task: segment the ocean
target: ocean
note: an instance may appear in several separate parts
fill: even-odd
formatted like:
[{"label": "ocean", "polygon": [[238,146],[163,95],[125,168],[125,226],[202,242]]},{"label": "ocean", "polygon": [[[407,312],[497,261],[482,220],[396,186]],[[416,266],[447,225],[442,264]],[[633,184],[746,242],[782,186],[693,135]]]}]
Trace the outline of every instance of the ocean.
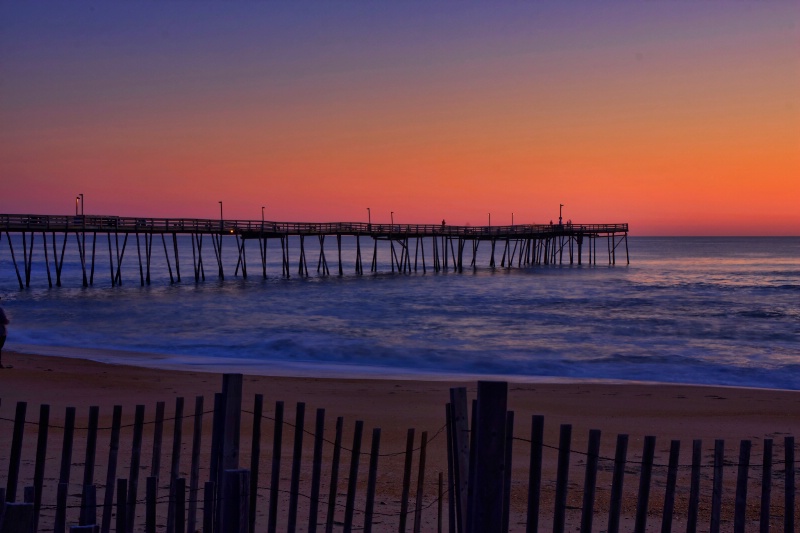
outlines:
[{"label": "ocean", "polygon": [[[182,282],[171,284],[161,242],[154,241],[151,285],[141,286],[135,244],[129,243],[123,262],[121,286],[112,286],[105,236],[99,239],[94,285],[83,289],[78,252],[73,240],[67,244],[61,288],[49,288],[40,234],[34,248],[30,287],[20,291],[6,238],[0,239],[0,296],[10,322],[7,349],[27,352],[68,355],[146,366],[287,375],[404,377],[529,380],[620,380],[738,386],[800,390],[800,238],[665,238],[629,237],[630,266],[617,249],[617,265],[608,266],[605,242],[598,241],[598,264],[488,268],[488,242],[479,247],[477,269],[465,268],[464,273],[432,273],[429,242],[426,247],[428,271],[405,274],[391,273],[388,243],[379,244],[377,273],[369,273],[372,245],[368,238],[361,241],[365,276],[354,273],[355,239],[343,238],[344,276],[337,276],[335,239],[326,240],[326,256],[332,276],[317,275],[319,246],[305,243],[310,277],[297,276],[298,244],[291,244],[291,279],[281,278],[280,246],[270,243],[266,281],[262,274],[257,242],[248,243],[248,278],[233,275],[237,258],[232,237],[224,243],[226,279],[219,281],[210,242],[203,247],[206,281],[194,283],[190,239],[179,240]],[[18,263],[22,270],[21,239],[12,236]]]}]

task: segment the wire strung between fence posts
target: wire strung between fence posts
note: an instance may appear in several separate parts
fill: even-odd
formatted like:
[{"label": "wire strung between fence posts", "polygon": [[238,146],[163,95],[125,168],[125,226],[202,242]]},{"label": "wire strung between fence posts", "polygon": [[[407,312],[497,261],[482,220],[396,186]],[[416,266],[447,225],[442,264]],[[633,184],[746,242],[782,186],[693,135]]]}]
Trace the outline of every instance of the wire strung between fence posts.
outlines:
[{"label": "wire strung between fence posts", "polygon": [[[308,495],[301,492],[293,493],[292,491],[284,489],[277,489],[278,493],[290,495],[295,494],[311,502],[312,498]],[[160,504],[171,503],[178,503],[178,500],[170,499],[169,495],[165,495],[156,497],[156,503]],[[400,512],[392,513],[373,511],[373,515],[388,517],[398,517],[404,514]],[[418,509],[421,511],[428,509],[441,500],[437,494],[432,501]],[[40,509],[44,511],[53,511],[58,509],[58,505],[48,504],[43,504]],[[183,499],[184,503],[188,504],[192,503],[199,504],[203,504],[205,499]],[[84,505],[69,505],[62,507],[65,509],[82,509]],[[366,510],[354,506],[353,511],[359,514],[366,515]],[[330,505],[330,500],[326,499],[318,498],[317,503],[324,505]],[[145,505],[147,502],[147,498],[141,498],[134,501],[138,505]],[[271,487],[265,486],[257,486],[260,491],[272,492]],[[103,503],[98,503],[90,507],[97,509],[103,509],[107,506]],[[418,510],[414,507],[405,512],[405,516],[412,515]],[[451,492],[449,485],[447,489],[442,491],[442,499]],[[334,500],[333,505],[339,508],[346,508],[346,504],[341,504]],[[219,495],[212,500],[215,504],[221,502],[222,498]],[[116,503],[109,504],[113,508],[117,507]],[[167,485],[160,487],[163,489],[167,488]]]},{"label": "wire strung between fence posts", "polygon": [[[746,466],[754,468],[763,467],[763,464],[751,463],[743,464],[736,462],[723,460],[722,467],[737,467]],[[541,447],[557,451],[562,453],[562,448],[556,445],[550,445],[541,443]],[[595,455],[599,460],[610,462],[616,464],[618,460],[601,455]],[[568,451],[575,454],[585,456],[594,455],[582,450],[570,449]],[[644,462],[630,459],[626,459],[624,464],[643,465]],[[513,440],[524,442],[530,444],[532,440],[522,437],[513,436]],[[654,467],[666,468],[670,465],[652,462],[648,464]],[[772,466],[784,464],[788,463],[784,460],[774,460],[771,464]],[[715,464],[700,464],[699,468],[714,468]],[[696,465],[688,464],[680,465],[679,463],[678,468],[692,468]],[[800,459],[797,459],[791,463],[796,464],[800,463]]]},{"label": "wire strung between fence posts", "polygon": [[[184,415],[180,420],[185,420],[194,418],[208,414],[214,414],[214,409],[196,413]],[[169,417],[159,420],[143,421],[143,426],[177,420],[178,417]],[[444,424],[429,438],[427,442],[431,442],[439,436],[446,428],[446,424]],[[391,457],[405,454],[406,450],[396,452],[384,453],[378,454],[378,457]],[[48,424],[48,429],[65,429],[65,426],[54,424]],[[114,426],[100,426],[95,429],[99,431],[112,430]],[[135,423],[121,424],[119,429],[135,427]],[[88,431],[89,427],[74,426],[72,430]],[[39,426],[39,422],[25,420],[24,423],[28,425]],[[14,423],[16,420],[5,417],[0,417],[0,421],[4,421]],[[283,421],[284,426],[295,428],[296,425],[288,421]],[[303,432],[312,437],[316,435],[311,431],[303,428]],[[268,415],[262,415],[262,419],[266,419],[275,422],[274,418]],[[245,414],[254,415],[253,411],[243,410],[240,411]],[[324,442],[333,445],[333,441],[323,437]],[[344,446],[339,447],[344,450],[352,453],[352,450]],[[419,451],[421,447],[417,447],[412,450],[414,452]],[[371,452],[365,452],[366,456],[371,456]]]},{"label": "wire strung between fence posts", "polygon": [[[208,414],[214,414],[214,409],[197,413],[185,415],[181,419],[189,419]],[[429,443],[436,439],[446,428],[447,424],[443,424],[427,441]],[[380,453],[377,457],[392,457],[406,454],[405,450],[396,452]],[[739,463],[725,460],[721,466],[728,467],[745,466]],[[542,443],[541,447],[561,452],[560,446]],[[590,455],[585,451],[570,448],[568,451],[577,455],[586,456]],[[616,463],[615,458],[598,455],[598,460]],[[532,440],[522,437],[513,436],[513,440],[530,444]],[[778,459],[771,462],[773,466],[788,464],[785,460]],[[643,461],[626,460],[626,464],[642,465]],[[16,420],[5,417],[0,417],[0,421],[14,423]],[[764,464],[750,463],[746,466],[755,468],[762,467]],[[668,464],[652,463],[653,467],[666,468]],[[700,464],[699,468],[714,468],[714,464]],[[25,424],[39,426],[38,421],[30,421],[24,420]],[[64,426],[48,424],[48,428],[65,429]],[[679,464],[677,468],[693,468],[691,464]],[[121,425],[119,429],[134,427],[135,423]],[[284,421],[284,425],[293,428],[297,427],[292,422]],[[97,427],[97,430],[112,430],[112,426]],[[173,421],[178,417],[163,418],[160,422]],[[310,436],[316,436],[313,432],[304,428],[303,432]],[[275,422],[274,418],[268,415],[262,415],[262,419],[266,419]],[[335,442],[323,437],[324,442],[335,446]],[[143,422],[143,426],[157,423],[157,420]],[[340,445],[340,449],[352,453],[352,449]],[[90,428],[74,426],[73,430],[87,430]],[[252,411],[242,409],[242,413],[254,415]],[[800,464],[800,457],[791,464]],[[412,449],[413,452],[419,451],[421,446]],[[371,456],[371,452],[363,452],[364,455]]]},{"label": "wire strung between fence posts", "polygon": [[[446,428],[448,424],[444,423],[426,442],[426,444],[431,442],[439,436]],[[404,455],[408,452],[404,449],[403,451],[384,453],[379,453],[377,457],[387,457]],[[296,425],[288,421],[284,420],[283,425],[296,429]],[[313,432],[304,428],[303,429],[304,434],[314,437],[317,435]],[[335,446],[335,442],[323,437],[322,441]],[[262,419],[270,420],[274,422],[275,418],[262,414]],[[340,445],[340,449],[352,453],[353,450],[344,446]],[[243,413],[254,415],[254,413],[246,410],[242,410]],[[421,446],[412,449],[412,453],[421,449]],[[362,452],[363,455],[371,456],[371,452]]]},{"label": "wire strung between fence posts", "polygon": [[[201,413],[194,413],[185,415],[179,418],[182,420],[194,418],[208,414],[213,414],[214,410],[208,410]],[[174,417],[164,418],[160,420],[145,421],[141,422],[143,426],[151,425],[160,422],[165,422],[177,420],[179,417]],[[48,423],[47,427],[50,429],[66,429],[66,427],[61,425],[53,424]],[[114,426],[98,426],[95,430],[100,431],[112,430]],[[34,420],[29,421],[25,420],[23,424],[39,426],[39,422]],[[131,423],[127,424],[123,424],[119,426],[120,429],[134,427],[136,423]],[[77,430],[86,431],[90,429],[89,427],[75,426],[74,425],[73,430]],[[16,420],[4,417],[0,417],[0,420],[14,423]]]},{"label": "wire strung between fence posts", "polygon": [[[404,513],[407,516],[413,516],[417,511],[417,507],[407,509],[406,513],[399,512],[389,513],[390,512],[373,511],[372,515],[387,518],[401,517]],[[441,497],[437,494],[429,503],[419,508],[420,511],[427,510],[441,501],[450,494],[451,490],[450,484],[448,482],[447,489],[441,493]],[[337,508],[346,508],[346,505],[329,499],[317,498],[316,501],[319,505],[332,505]],[[290,495],[295,494],[310,502],[312,499],[310,495],[300,492],[294,493],[290,490],[282,489],[278,489],[277,492],[286,495]],[[166,503],[178,503],[178,500],[170,499],[169,493],[161,496],[156,497],[156,504],[163,505]],[[183,503],[187,505],[192,504],[205,504],[205,499],[198,499],[196,497],[193,499],[184,499]],[[59,508],[55,505],[42,505],[41,510],[46,512],[45,516],[52,516],[45,511],[54,511]],[[271,487],[265,486],[259,486],[258,488],[262,493],[269,494],[273,492]],[[616,464],[616,460],[605,456],[597,455],[598,459]],[[360,515],[366,515],[366,510],[355,506],[352,511]],[[570,449],[570,452],[587,457],[591,454],[583,451]],[[557,451],[561,451],[561,447],[557,446],[542,444],[542,447]],[[532,440],[525,438],[517,437],[513,437],[514,440],[530,444]],[[432,437],[425,442],[429,442],[435,439],[446,427],[446,424]],[[743,466],[735,462],[723,462],[723,466],[731,467],[736,466]],[[85,506],[79,505],[70,505],[63,508],[66,509],[81,509]],[[136,500],[137,505],[146,505],[148,501],[146,498]],[[643,465],[641,461],[630,460],[625,462],[634,465]],[[96,504],[91,507],[98,509],[104,509],[106,504]],[[407,452],[399,452],[401,453],[379,454],[379,456],[387,456],[403,454]],[[651,466],[663,468],[669,466],[655,463]],[[763,465],[753,464],[747,465],[752,468],[757,468]],[[688,468],[694,465],[678,465],[679,468]],[[787,463],[784,461],[774,461],[773,465]],[[704,468],[711,468],[715,465],[699,465]],[[223,500],[218,496],[213,499],[217,502]],[[163,485],[161,489],[166,489],[169,485]],[[294,428],[296,425],[284,422]],[[73,483],[71,485],[82,486],[77,483]],[[111,504],[112,509],[117,504]],[[346,448],[342,447],[340,448],[350,451]],[[2,417],[2,420],[9,420]],[[800,461],[794,461],[795,464]],[[194,492],[195,495],[199,490]],[[264,417],[270,419],[272,417]]]},{"label": "wire strung between fence posts", "polygon": [[[185,415],[181,419],[189,419],[208,414],[213,414],[214,410],[202,411],[204,412]],[[377,457],[393,457],[408,453],[404,450],[396,452],[380,453]],[[427,441],[429,443],[436,439],[446,428],[447,424],[443,424]],[[737,462],[725,460],[721,466],[728,467],[744,466]],[[561,452],[560,446],[542,443],[541,447]],[[570,448],[568,451],[577,455],[589,456],[589,452]],[[598,455],[598,460],[616,463],[615,458]],[[530,444],[532,440],[522,437],[513,436],[513,440]],[[785,460],[778,459],[771,462],[773,466],[787,464]],[[642,465],[642,461],[628,459],[625,464]],[[0,417],[0,421],[14,423],[16,420],[5,417]],[[652,463],[652,467],[667,468],[668,464]],[[755,468],[763,467],[763,464],[755,463],[750,463],[746,466]],[[714,468],[714,464],[700,464],[699,468]],[[112,426],[97,427],[97,431],[114,429]],[[120,429],[134,427],[135,423],[120,425]],[[65,429],[64,426],[48,424],[48,428]],[[679,464],[677,468],[693,468],[691,464]],[[175,421],[177,417],[163,418],[160,422]],[[293,428],[297,427],[292,422],[284,421],[284,425]],[[39,426],[38,421],[26,421],[25,424]],[[316,436],[313,432],[304,428],[303,432],[310,436]],[[262,415],[262,419],[266,419],[275,422],[274,418],[268,415]],[[75,426],[73,430],[88,430],[88,427]],[[157,424],[157,420],[143,422],[143,425]],[[352,449],[340,445],[340,449],[352,453]],[[323,438],[324,442],[335,446],[334,441]],[[241,410],[242,413],[254,415],[253,411]],[[800,464],[800,458],[798,458],[791,464]],[[412,449],[412,453],[420,450],[421,446]],[[364,455],[371,456],[371,452],[363,452]]]}]

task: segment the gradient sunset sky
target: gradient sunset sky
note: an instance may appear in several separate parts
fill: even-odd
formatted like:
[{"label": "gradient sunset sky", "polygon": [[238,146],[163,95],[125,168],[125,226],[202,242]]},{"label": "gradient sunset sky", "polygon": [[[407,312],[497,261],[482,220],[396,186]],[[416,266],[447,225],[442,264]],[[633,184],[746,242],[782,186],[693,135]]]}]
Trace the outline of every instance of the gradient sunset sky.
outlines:
[{"label": "gradient sunset sky", "polygon": [[392,211],[396,222],[486,225],[489,212],[495,224],[550,222],[564,203],[564,218],[577,223],[630,223],[632,235],[800,235],[800,1],[538,2],[31,2],[3,1],[0,10],[0,213],[74,214],[76,193],[85,193],[86,213],[131,216],[218,218],[222,200],[226,219],[260,219],[263,205],[269,221],[366,221],[369,206],[373,222],[388,222]]}]

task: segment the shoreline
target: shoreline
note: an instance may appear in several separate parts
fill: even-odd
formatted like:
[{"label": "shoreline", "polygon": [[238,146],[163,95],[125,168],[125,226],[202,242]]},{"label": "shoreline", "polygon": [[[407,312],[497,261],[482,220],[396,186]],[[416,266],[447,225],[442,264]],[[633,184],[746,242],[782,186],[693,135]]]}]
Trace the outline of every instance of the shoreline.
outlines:
[{"label": "shoreline", "polygon": [[584,378],[564,376],[548,376],[494,374],[416,372],[391,367],[337,364],[322,364],[315,362],[259,361],[242,358],[222,358],[210,356],[181,355],[98,348],[77,348],[61,346],[16,345],[10,349],[6,345],[5,352],[27,355],[85,360],[108,365],[138,367],[157,371],[162,370],[178,372],[198,372],[215,374],[238,373],[249,376],[297,378],[315,378],[390,381],[459,382],[476,382],[480,380],[499,381],[524,384],[592,384],[697,387],[794,392],[799,390],[742,385],[696,383],[600,378]]},{"label": "shoreline", "polygon": [[415,372],[390,367],[336,364],[324,364],[308,361],[291,362],[275,360],[255,362],[251,359],[188,355],[178,355],[124,350],[51,346],[14,345],[13,353],[86,360],[109,365],[138,367],[159,370],[200,372],[216,374],[223,373],[238,373],[250,376],[310,378],[322,376],[333,379],[400,380],[440,382],[490,380],[526,383],[575,382],[592,382],[625,383],[626,380],[585,379],[551,376],[513,376],[494,374]]}]

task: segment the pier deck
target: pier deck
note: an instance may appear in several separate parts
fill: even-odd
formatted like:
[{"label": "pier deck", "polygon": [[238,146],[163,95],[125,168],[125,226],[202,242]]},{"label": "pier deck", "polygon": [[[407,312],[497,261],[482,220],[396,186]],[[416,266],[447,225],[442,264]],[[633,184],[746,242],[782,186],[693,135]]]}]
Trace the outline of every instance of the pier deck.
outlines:
[{"label": "pier deck", "polygon": [[[502,254],[499,264],[502,268],[570,263],[583,264],[583,249],[587,244],[589,264],[597,264],[597,239],[607,240],[608,264],[616,264],[616,248],[624,242],[626,263],[630,263],[627,242],[628,224],[523,224],[504,226],[465,226],[438,224],[376,224],[360,222],[287,222],[213,219],[123,217],[99,215],[75,215],[0,214],[0,231],[5,233],[8,248],[21,288],[29,286],[35,235],[41,234],[49,284],[53,286],[50,265],[54,265],[57,286],[61,286],[61,270],[69,236],[74,234],[82,269],[84,286],[93,285],[98,235],[106,235],[112,286],[121,283],[121,267],[129,237],[136,239],[141,284],[149,283],[153,236],[158,236],[162,242],[171,282],[180,281],[180,268],[177,235],[191,236],[195,282],[206,279],[201,253],[204,237],[210,238],[220,278],[224,279],[222,241],[233,241],[237,261],[234,275],[247,277],[246,242],[258,241],[263,277],[267,277],[267,241],[280,240],[282,277],[290,277],[289,238],[299,242],[298,275],[308,276],[305,238],[316,237],[319,241],[318,274],[330,275],[324,245],[325,237],[335,237],[338,248],[338,274],[343,275],[342,236],[356,238],[355,274],[363,274],[361,238],[372,239],[373,249],[370,272],[378,272],[378,242],[389,242],[391,272],[417,272],[420,262],[423,273],[427,271],[425,240],[429,242],[429,259],[434,272],[453,270],[461,273],[466,265],[476,269],[478,244],[487,241],[491,247],[488,267],[497,268],[495,257],[497,243],[501,244]],[[21,235],[24,281],[17,260],[11,235]],[[52,262],[48,252],[48,233],[52,242]],[[167,248],[167,236],[172,236],[172,254]],[[177,273],[173,276],[171,258]]]}]

